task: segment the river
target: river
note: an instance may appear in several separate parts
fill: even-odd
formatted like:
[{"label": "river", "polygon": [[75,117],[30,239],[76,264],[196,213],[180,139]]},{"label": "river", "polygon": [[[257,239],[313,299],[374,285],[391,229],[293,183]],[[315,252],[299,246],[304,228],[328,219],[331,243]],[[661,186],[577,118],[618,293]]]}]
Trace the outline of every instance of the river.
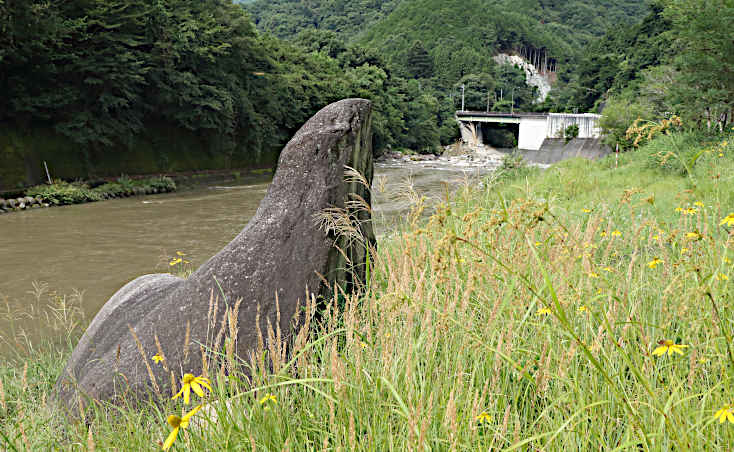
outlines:
[{"label": "river", "polygon": [[[51,297],[66,297],[67,302],[79,304],[87,320],[91,319],[101,307],[120,287],[140,275],[170,271],[169,262],[180,252],[192,268],[198,267],[228,243],[245,225],[254,214],[267,190],[269,179],[261,178],[242,185],[205,186],[175,193],[121,199],[64,207],[32,210],[0,215],[0,350],[22,328],[42,336],[39,316]],[[376,165],[373,193],[374,222],[378,238],[390,234],[411,207],[410,194],[427,197],[429,204],[444,197],[445,193],[494,169],[500,160],[472,163],[444,159],[437,161],[394,161]]]}]

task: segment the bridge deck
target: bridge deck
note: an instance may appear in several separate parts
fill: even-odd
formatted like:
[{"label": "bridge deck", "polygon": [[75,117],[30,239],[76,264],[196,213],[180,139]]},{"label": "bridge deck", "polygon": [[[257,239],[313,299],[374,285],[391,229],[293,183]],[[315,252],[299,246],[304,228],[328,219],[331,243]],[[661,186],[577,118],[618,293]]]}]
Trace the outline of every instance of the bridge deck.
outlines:
[{"label": "bridge deck", "polygon": [[472,111],[456,111],[456,116],[461,118],[469,116],[470,117],[498,118],[521,118],[525,117],[542,118],[549,116],[547,113],[518,112],[494,112]]}]

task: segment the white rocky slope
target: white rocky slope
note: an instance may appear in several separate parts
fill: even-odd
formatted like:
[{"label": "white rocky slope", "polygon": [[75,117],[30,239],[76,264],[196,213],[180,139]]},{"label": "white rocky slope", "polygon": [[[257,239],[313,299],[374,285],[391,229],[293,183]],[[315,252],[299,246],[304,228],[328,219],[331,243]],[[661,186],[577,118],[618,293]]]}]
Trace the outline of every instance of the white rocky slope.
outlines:
[{"label": "white rocky slope", "polygon": [[511,64],[520,67],[525,71],[526,77],[526,83],[530,86],[534,86],[538,88],[538,97],[535,102],[540,103],[544,101],[551,89],[551,84],[549,78],[539,72],[536,67],[518,55],[512,55],[501,53],[492,58],[499,64]]}]

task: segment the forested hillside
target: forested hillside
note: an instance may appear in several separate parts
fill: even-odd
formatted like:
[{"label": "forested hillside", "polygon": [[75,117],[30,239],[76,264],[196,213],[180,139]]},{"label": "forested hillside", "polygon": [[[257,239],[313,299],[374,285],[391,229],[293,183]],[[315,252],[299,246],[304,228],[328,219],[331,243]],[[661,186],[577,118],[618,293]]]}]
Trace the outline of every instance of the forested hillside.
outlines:
[{"label": "forested hillside", "polygon": [[[43,161],[47,161],[55,176],[71,178],[120,174],[235,167],[259,162],[271,165],[284,143],[309,116],[332,101],[351,96],[369,97],[376,103],[375,147],[396,146],[431,149],[438,144],[436,106],[413,87],[392,78],[380,59],[364,49],[340,47],[329,55],[300,48],[266,35],[261,37],[241,7],[226,0],[176,0],[152,3],[140,0],[76,0],[51,4],[41,0],[0,4],[0,104],[0,187],[39,180]],[[408,137],[403,131],[420,123],[430,124],[425,138],[419,133]],[[309,42],[320,48],[317,38]]]},{"label": "forested hillside", "polygon": [[255,23],[261,31],[265,31],[281,38],[291,38],[304,29],[316,29],[336,32],[344,39],[348,39],[363,31],[366,27],[391,13],[402,0],[319,0],[306,2],[298,0],[256,0],[243,2],[248,10],[252,15]]},{"label": "forested hillside", "polygon": [[[436,67],[445,72],[451,67],[486,65],[486,60],[499,51],[509,51],[530,48],[544,51],[551,58],[568,60],[584,45],[610,28],[637,22],[645,15],[646,5],[643,0],[627,0],[617,1],[603,0],[560,2],[545,0],[368,0],[356,2],[341,0],[318,0],[307,2],[292,0],[256,0],[245,7],[252,13],[259,30],[287,38],[292,38],[304,29],[312,28],[337,32],[342,39],[379,50],[389,61],[398,67],[404,66],[406,55],[416,41],[420,41],[430,54]],[[446,73],[443,82],[456,82],[448,79],[456,75]]]}]

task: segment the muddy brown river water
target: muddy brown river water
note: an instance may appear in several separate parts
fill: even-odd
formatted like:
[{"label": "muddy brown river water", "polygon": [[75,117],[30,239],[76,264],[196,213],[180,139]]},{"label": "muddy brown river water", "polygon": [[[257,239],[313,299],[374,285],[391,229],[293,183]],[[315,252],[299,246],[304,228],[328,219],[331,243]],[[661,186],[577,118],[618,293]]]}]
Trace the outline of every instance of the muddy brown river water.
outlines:
[{"label": "muddy brown river water", "polygon": [[[91,319],[112,294],[129,281],[144,274],[170,271],[169,261],[180,251],[195,269],[217,252],[241,230],[253,215],[267,190],[269,180],[263,179],[244,185],[208,186],[175,193],[122,199],[72,206],[25,211],[0,215],[0,315],[0,348],[18,331],[19,325],[36,334],[43,335],[40,322],[34,327],[41,304],[47,302],[49,293],[66,295],[69,301],[79,302],[87,320]],[[473,183],[494,168],[495,164],[476,166],[440,161],[436,162],[396,162],[377,165],[373,187],[376,230],[379,238],[389,235],[410,209],[410,192],[428,197],[429,201],[443,198],[446,192],[466,182]],[[7,317],[14,318],[12,326]]]}]

